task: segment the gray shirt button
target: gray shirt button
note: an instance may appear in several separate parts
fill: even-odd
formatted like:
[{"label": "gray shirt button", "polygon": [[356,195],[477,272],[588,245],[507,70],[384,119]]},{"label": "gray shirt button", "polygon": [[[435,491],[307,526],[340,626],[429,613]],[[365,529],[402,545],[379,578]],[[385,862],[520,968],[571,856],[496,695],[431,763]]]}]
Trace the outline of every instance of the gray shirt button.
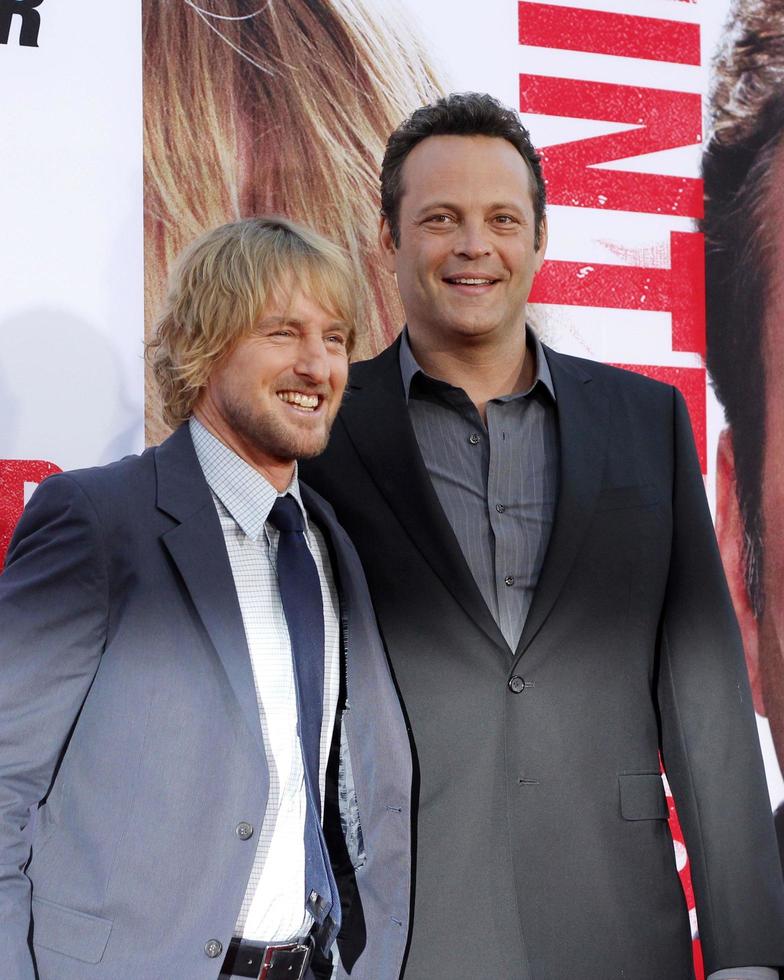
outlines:
[{"label": "gray shirt button", "polygon": [[504,582],[505,586],[510,586],[514,585],[515,580],[513,576],[509,575],[505,577]]},{"label": "gray shirt button", "polygon": [[521,693],[525,688],[525,681],[520,675],[513,675],[508,682],[508,687],[511,692],[517,694]]},{"label": "gray shirt button", "polygon": [[506,510],[505,505],[501,504],[502,503],[497,503],[496,505],[496,509],[498,513],[502,513]]},{"label": "gray shirt button", "polygon": [[204,950],[206,954],[209,958],[216,958],[222,953],[223,947],[220,941],[216,939],[212,939],[205,943]]},{"label": "gray shirt button", "polygon": [[252,837],[254,830],[253,826],[249,823],[244,821],[239,823],[235,829],[235,833],[240,840],[246,841]]},{"label": "gray shirt button", "polygon": [[476,433],[472,433],[469,437],[468,441],[472,445],[477,445],[480,440],[480,436]]}]

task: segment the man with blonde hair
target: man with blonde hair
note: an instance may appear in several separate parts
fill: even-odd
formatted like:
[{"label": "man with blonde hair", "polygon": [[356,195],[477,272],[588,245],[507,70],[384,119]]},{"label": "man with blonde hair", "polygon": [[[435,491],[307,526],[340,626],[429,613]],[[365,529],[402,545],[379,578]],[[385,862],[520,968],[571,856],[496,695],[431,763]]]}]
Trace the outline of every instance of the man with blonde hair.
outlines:
[{"label": "man with blonde hair", "polygon": [[[394,980],[400,969],[407,934],[411,763],[406,731],[356,554],[327,504],[297,480],[297,460],[323,450],[344,390],[356,319],[349,262],[337,246],[284,219],[256,218],[225,225],[197,240],[181,259],[149,354],[173,435],[161,445],[108,466],[58,475],[39,486],[16,529],[0,585],[0,923],[4,980],[142,980],[313,977],[341,932],[338,976]],[[31,854],[26,824],[37,806]]]}]

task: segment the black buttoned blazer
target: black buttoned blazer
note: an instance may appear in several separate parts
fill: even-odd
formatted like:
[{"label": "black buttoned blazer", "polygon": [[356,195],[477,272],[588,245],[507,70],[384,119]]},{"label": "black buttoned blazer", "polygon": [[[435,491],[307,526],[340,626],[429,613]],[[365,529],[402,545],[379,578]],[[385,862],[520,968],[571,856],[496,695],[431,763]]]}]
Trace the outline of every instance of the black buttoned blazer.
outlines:
[{"label": "black buttoned blazer", "polygon": [[556,391],[560,458],[559,497],[549,548],[519,646],[511,652],[481,597],[431,485],[408,418],[395,344],[377,358],[353,367],[348,391],[327,452],[302,467],[305,478],[332,503],[360,553],[411,731],[417,778],[414,904],[406,980],[489,976],[501,980],[686,980],[693,977],[689,919],[674,861],[659,759],[664,762],[686,838],[707,969],[784,963],[784,897],[742,649],[719,558],[685,405],[677,390],[629,372],[545,350]]}]

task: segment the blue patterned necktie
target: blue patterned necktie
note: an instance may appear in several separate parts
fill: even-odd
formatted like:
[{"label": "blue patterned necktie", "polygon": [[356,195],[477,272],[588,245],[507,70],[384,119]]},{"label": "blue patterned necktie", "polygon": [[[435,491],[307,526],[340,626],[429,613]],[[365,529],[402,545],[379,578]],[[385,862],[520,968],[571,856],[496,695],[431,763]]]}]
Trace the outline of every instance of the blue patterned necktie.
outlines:
[{"label": "blue patterned necktie", "polygon": [[304,838],[305,852],[305,906],[321,927],[330,916],[332,928],[326,931],[333,939],[340,925],[340,902],[322,830],[319,771],[324,682],[324,625],[321,587],[315,563],[305,539],[303,513],[295,499],[289,494],[277,498],[267,519],[280,533],[277,555],[277,571],[279,590],[289,633],[294,669],[297,707],[307,803]]}]

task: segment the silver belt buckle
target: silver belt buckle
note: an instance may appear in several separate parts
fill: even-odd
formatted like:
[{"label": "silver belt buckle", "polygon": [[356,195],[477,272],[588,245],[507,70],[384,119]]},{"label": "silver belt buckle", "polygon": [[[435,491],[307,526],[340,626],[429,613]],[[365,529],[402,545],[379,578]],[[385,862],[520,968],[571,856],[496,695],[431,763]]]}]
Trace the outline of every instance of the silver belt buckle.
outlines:
[{"label": "silver belt buckle", "polygon": [[312,937],[308,937],[305,941],[288,944],[270,945],[265,950],[258,980],[304,980],[314,949],[314,942]]}]

